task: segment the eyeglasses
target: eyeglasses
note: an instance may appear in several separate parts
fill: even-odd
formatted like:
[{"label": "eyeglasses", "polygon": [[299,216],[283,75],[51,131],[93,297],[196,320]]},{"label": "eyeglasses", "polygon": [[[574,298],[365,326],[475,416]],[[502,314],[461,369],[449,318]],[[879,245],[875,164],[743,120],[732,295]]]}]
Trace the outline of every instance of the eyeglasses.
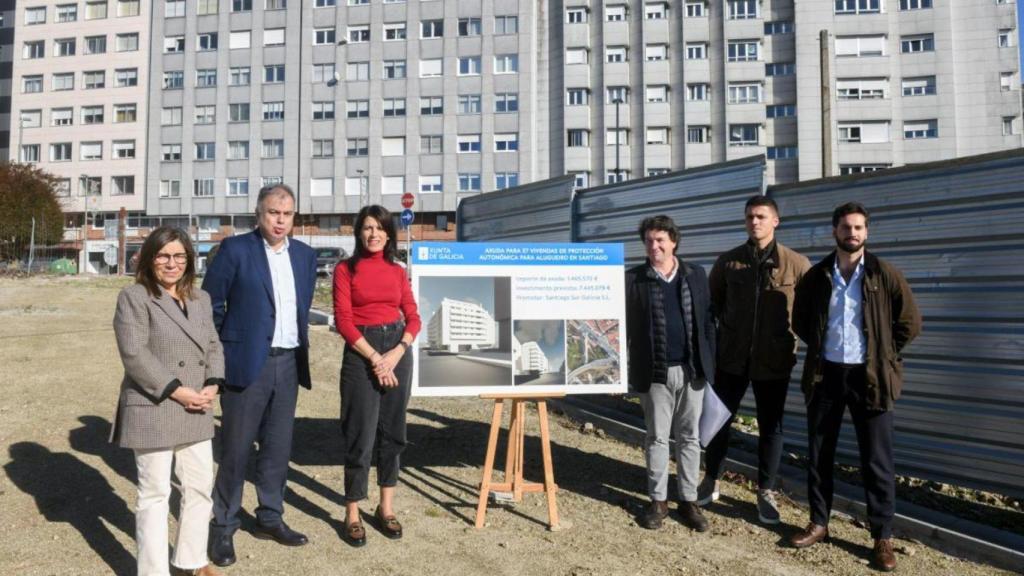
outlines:
[{"label": "eyeglasses", "polygon": [[167,264],[173,258],[174,262],[178,264],[185,264],[188,260],[188,255],[184,253],[169,254],[165,253],[158,253],[154,258],[154,263],[162,265]]}]

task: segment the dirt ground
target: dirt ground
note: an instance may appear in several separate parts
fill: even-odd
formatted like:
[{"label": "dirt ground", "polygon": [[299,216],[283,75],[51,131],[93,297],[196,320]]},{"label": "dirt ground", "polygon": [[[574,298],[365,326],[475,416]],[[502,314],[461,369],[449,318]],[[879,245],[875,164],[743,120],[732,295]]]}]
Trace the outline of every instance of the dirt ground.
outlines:
[{"label": "dirt ground", "polygon": [[[593,434],[580,434],[578,424],[557,417],[551,429],[560,514],[571,526],[555,533],[547,530],[543,495],[528,495],[516,507],[490,507],[483,531],[472,527],[491,406],[479,399],[413,399],[409,411],[409,446],[404,457],[397,506],[407,534],[402,541],[389,541],[368,525],[368,546],[353,550],[340,539],[342,461],[338,436],[340,337],[317,327],[312,334],[314,390],[300,392],[286,513],[290,526],[309,535],[310,545],[294,549],[255,539],[244,530],[253,522],[249,515],[235,540],[240,562],[223,573],[260,575],[283,574],[480,574],[539,575],[695,574],[766,575],[867,574],[868,531],[845,520],[832,521],[833,542],[798,551],[780,543],[806,522],[807,512],[787,502],[780,527],[768,528],[757,525],[753,493],[744,484],[724,483],[722,500],[710,509],[711,532],[697,535],[680,524],[674,512],[664,529],[655,533],[638,527],[633,519],[645,502],[643,457],[640,449]],[[106,443],[122,371],[110,327],[115,298],[124,281],[114,279],[0,278],[0,468],[0,574],[134,574],[134,466],[131,453]],[[1007,573],[942,553],[921,543],[899,540],[899,573],[934,576]],[[528,416],[527,473],[539,479],[536,419]],[[249,484],[243,505],[251,514],[256,498]],[[372,500],[363,509],[372,514]]]}]

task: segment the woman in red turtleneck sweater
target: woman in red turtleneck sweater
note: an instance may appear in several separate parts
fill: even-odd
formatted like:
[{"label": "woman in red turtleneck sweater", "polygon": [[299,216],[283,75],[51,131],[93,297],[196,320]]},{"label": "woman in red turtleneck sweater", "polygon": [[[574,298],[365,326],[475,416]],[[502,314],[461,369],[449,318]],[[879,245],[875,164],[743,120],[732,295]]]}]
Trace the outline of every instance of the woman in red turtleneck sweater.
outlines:
[{"label": "woman in red turtleneck sweater", "polygon": [[341,420],[345,459],[345,538],[353,547],[365,544],[365,530],[360,521],[359,501],[367,497],[368,474],[375,443],[377,460],[377,481],[380,488],[380,502],[373,517],[382,533],[392,539],[402,538],[402,528],[393,512],[393,498],[399,470],[399,457],[406,444],[406,410],[411,390],[412,356],[407,353],[422,324],[405,270],[396,263],[397,241],[392,215],[384,208],[373,204],[360,210],[355,223],[356,252],[350,259],[337,265],[334,275],[333,293],[336,325],[346,343],[341,374]]}]

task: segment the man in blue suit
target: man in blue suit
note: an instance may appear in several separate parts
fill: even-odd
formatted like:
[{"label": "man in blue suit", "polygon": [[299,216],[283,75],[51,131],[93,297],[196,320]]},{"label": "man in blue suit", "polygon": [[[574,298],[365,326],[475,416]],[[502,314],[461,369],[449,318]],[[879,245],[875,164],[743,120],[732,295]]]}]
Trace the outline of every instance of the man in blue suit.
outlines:
[{"label": "man in blue suit", "polygon": [[214,503],[208,554],[211,561],[221,567],[236,562],[232,536],[238,528],[245,471],[254,440],[260,445],[256,457],[257,523],[254,536],[297,547],[308,542],[305,536],[289,528],[283,521],[283,500],[290,456],[298,386],[311,387],[308,357],[308,316],[316,283],[316,253],[307,245],[289,237],[295,216],[295,195],[287,185],[279,184],[261,188],[256,209],[258,228],[252,232],[223,240],[201,287],[211,295],[214,320],[224,347],[226,384],[222,389],[221,458],[213,495]]}]

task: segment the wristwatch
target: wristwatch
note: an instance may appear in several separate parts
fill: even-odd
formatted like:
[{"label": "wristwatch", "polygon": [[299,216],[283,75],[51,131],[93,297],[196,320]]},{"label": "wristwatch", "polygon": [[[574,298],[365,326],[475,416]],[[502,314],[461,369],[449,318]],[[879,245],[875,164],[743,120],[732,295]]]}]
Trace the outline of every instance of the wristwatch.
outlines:
[{"label": "wristwatch", "polygon": [[406,350],[408,350],[410,346],[410,344],[406,342],[404,340],[399,342],[399,344]]}]

